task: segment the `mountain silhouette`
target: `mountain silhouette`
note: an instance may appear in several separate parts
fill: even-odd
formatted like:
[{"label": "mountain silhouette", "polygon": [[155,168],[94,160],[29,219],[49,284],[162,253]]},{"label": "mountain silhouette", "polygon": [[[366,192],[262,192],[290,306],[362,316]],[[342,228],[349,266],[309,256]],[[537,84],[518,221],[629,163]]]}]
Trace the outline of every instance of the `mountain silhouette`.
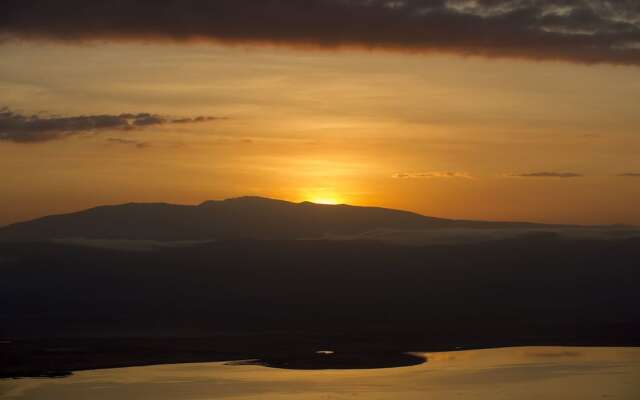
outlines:
[{"label": "mountain silhouette", "polygon": [[[129,204],[99,207],[75,213],[47,217],[0,228],[0,343],[11,351],[6,368],[0,364],[0,376],[60,376],[67,370],[159,363],[240,359],[289,360],[289,354],[306,353],[329,346],[343,352],[404,351],[523,345],[592,345],[619,346],[640,344],[640,299],[638,267],[640,236],[623,227],[570,227],[516,223],[462,221],[428,217],[409,212],[379,208],[289,202],[255,197],[245,197],[190,206],[165,204]],[[396,231],[436,237],[478,234],[483,240],[442,242],[436,240],[417,246],[391,241],[362,240]],[[153,241],[153,252],[115,246],[113,242],[142,242]],[[79,241],[49,240],[58,238],[87,238]],[[109,242],[112,247],[87,242]],[[574,236],[555,233],[572,231]]]},{"label": "mountain silhouette", "polygon": [[412,230],[442,228],[516,228],[541,227],[545,225],[509,222],[490,222],[455,220],[430,217],[411,212],[375,207],[364,207],[345,205],[329,205],[306,202],[296,203],[259,197],[248,196],[218,201],[207,201],[195,206],[160,203],[132,203],[109,206],[101,206],[74,213],[49,216],[0,228],[0,240],[19,241],[45,240],[57,238],[116,239],[172,241],[250,238],[257,239],[283,239],[320,238],[329,235],[354,235],[378,229],[391,229]]}]

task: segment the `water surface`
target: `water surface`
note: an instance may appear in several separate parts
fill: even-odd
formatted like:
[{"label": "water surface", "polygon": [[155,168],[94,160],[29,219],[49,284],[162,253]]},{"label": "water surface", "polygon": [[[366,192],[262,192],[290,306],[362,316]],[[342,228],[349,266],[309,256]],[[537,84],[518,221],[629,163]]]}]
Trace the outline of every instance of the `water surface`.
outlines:
[{"label": "water surface", "polygon": [[76,372],[72,377],[57,379],[25,379],[0,381],[0,399],[94,400],[171,399],[190,400],[221,399],[262,399],[266,400],[285,399],[457,399],[556,399],[560,400],[619,399],[640,400],[640,348],[517,347],[510,348],[431,353],[424,354],[428,361],[424,364],[399,368],[348,370],[297,370],[277,369],[256,365],[230,365],[222,363],[179,364]]}]

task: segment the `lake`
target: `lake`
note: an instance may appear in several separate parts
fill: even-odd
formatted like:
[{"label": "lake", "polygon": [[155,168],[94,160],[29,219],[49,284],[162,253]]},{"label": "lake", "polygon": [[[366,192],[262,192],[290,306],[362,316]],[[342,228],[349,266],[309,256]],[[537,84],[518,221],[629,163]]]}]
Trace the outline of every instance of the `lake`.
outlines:
[{"label": "lake", "polygon": [[428,359],[426,363],[407,367],[376,369],[344,370],[294,370],[270,368],[258,365],[230,364],[222,362],[165,365],[85,371],[77,372],[71,377],[56,379],[24,379],[0,381],[0,399],[92,400],[173,399],[187,400],[226,399],[242,400],[247,399],[436,399],[440,400],[457,399],[560,399],[564,400],[613,399],[640,400],[640,348],[586,347],[515,347],[507,348],[429,353],[422,354]]}]

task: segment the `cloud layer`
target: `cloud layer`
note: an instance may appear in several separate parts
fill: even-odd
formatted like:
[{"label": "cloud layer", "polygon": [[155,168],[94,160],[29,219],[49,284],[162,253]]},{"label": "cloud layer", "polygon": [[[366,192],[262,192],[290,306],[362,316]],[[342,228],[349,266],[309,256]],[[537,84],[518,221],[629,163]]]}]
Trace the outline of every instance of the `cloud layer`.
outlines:
[{"label": "cloud layer", "polygon": [[442,171],[433,171],[431,172],[399,172],[392,175],[393,178],[400,179],[414,179],[437,178],[465,178],[469,179],[472,177],[470,175],[464,172]]},{"label": "cloud layer", "polygon": [[529,178],[577,178],[585,176],[579,173],[567,172],[533,172],[531,173],[515,174],[509,175],[510,177]]},{"label": "cloud layer", "polygon": [[167,124],[178,124],[203,122],[215,120],[215,117],[203,117],[172,119],[155,114],[143,113],[126,113],[115,115],[102,114],[98,115],[87,115],[64,117],[49,117],[38,115],[24,115],[13,112],[6,107],[0,109],[0,141],[8,141],[20,143],[35,143],[61,139],[74,135],[86,133],[95,133],[105,131],[125,131]]},{"label": "cloud layer", "polygon": [[208,40],[217,42],[263,44],[311,47],[358,47],[446,53],[541,60],[561,60],[584,63],[640,64],[640,2],[633,0],[307,0],[187,0],[90,1],[82,0],[4,0],[0,10],[0,36],[30,39],[37,38],[71,41],[94,40]]},{"label": "cloud layer", "polygon": [[133,146],[139,149],[143,149],[151,146],[151,144],[147,142],[129,139],[115,138],[108,138],[107,140],[109,143],[125,145]]}]

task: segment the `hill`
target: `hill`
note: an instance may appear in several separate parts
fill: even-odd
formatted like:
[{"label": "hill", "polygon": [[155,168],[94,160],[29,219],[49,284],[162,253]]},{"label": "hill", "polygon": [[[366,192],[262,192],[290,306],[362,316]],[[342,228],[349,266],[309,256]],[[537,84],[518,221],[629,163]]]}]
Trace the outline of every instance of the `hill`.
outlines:
[{"label": "hill", "polygon": [[453,220],[424,216],[412,212],[373,207],[362,207],[346,205],[326,205],[307,202],[297,203],[258,197],[242,197],[219,201],[208,201],[195,206],[160,203],[132,203],[109,206],[102,206],[68,214],[49,216],[0,228],[0,241],[29,241],[62,238],[111,239],[174,241],[250,238],[259,239],[286,239],[319,238],[333,236],[361,235],[376,230],[391,230],[462,229],[541,228],[545,225],[503,222],[488,222]]}]

